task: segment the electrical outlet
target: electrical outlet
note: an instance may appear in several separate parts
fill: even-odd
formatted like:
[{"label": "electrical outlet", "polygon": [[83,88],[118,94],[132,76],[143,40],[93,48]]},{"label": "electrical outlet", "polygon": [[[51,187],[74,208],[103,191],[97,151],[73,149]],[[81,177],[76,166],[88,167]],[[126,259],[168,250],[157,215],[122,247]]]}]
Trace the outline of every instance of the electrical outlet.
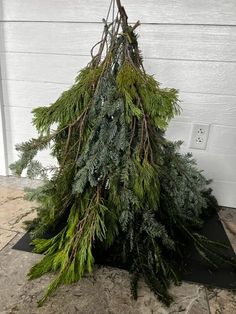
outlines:
[{"label": "electrical outlet", "polygon": [[199,149],[203,150],[206,148],[208,137],[210,125],[208,124],[193,124],[189,147],[195,149]]}]

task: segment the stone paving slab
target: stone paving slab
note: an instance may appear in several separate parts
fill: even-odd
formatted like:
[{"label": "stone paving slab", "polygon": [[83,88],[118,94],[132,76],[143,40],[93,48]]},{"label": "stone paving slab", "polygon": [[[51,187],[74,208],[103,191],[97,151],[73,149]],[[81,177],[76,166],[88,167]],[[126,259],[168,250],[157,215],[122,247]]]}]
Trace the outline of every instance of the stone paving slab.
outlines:
[{"label": "stone paving slab", "polygon": [[234,291],[230,291],[218,289],[208,289],[207,294],[209,302],[210,312],[212,314],[235,314],[236,312],[236,292]]},{"label": "stone paving slab", "polygon": [[123,270],[107,267],[95,268],[93,276],[87,276],[76,284],[61,286],[51,298],[47,301],[43,307],[37,309],[37,300],[41,297],[53,275],[46,275],[36,280],[28,281],[26,276],[31,266],[41,259],[40,255],[14,250],[10,247],[23,235],[19,234],[7,247],[0,252],[0,314],[12,314],[16,313],[23,314],[71,314],[75,313],[82,314],[166,314],[182,313],[195,314],[209,314],[205,288],[195,284],[184,283],[179,287],[172,287],[171,292],[174,296],[174,303],[168,309],[160,303],[146,285],[141,281],[138,300],[134,301],[131,296],[130,290],[129,273]]},{"label": "stone paving slab", "polygon": [[30,187],[34,188],[41,185],[43,181],[39,180],[32,180],[28,178],[24,178],[13,176],[0,176],[0,186],[12,188],[18,189],[22,189],[25,187]]},{"label": "stone paving slab", "polygon": [[0,229],[0,250],[2,249],[15,237],[17,233],[12,231]]},{"label": "stone paving slab", "polygon": [[27,280],[26,275],[32,265],[33,264],[40,260],[41,256],[40,255],[13,250],[12,247],[22,236],[23,234],[19,233],[0,253],[0,313],[6,307],[11,304],[16,302],[21,294],[22,289],[24,285]]},{"label": "stone paving slab", "polygon": [[31,202],[24,200],[24,190],[0,186],[0,228],[17,232],[24,232],[24,221],[28,220],[32,220],[35,216],[35,214],[32,210],[35,205]]}]

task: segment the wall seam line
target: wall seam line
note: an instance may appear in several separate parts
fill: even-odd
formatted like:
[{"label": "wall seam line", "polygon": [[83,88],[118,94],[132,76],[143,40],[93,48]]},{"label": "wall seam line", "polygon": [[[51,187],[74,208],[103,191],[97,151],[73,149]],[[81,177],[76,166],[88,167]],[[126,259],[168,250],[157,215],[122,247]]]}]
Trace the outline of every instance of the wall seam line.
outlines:
[{"label": "wall seam line", "polygon": [[[64,20],[66,21],[60,20],[0,20],[1,23],[54,23],[61,24],[59,23],[76,24],[105,24],[101,21],[74,21]],[[187,23],[159,22],[142,22],[141,20],[141,25],[157,25],[184,26],[198,26],[225,27],[236,27],[236,24],[230,24],[204,23]],[[135,24],[135,22],[131,21],[130,20],[129,24]]]},{"label": "wall seam line", "polygon": [[[3,162],[4,166],[3,165],[4,171],[4,175],[8,176],[7,175],[9,174],[8,165],[8,153],[7,144],[6,125],[5,106],[4,101],[3,88],[2,69],[2,56],[0,53],[0,112],[0,116],[2,127],[2,131],[1,129],[2,134],[3,150],[3,158],[4,158]],[[3,29],[0,24],[0,47],[3,48],[4,48],[4,34]],[[0,5],[0,10],[1,8],[1,3]]]}]

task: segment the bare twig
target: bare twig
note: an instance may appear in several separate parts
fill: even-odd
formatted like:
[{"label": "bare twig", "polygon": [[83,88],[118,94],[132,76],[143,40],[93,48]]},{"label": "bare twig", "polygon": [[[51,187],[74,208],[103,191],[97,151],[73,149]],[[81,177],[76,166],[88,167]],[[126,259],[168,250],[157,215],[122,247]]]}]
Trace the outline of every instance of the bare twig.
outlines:
[{"label": "bare twig", "polygon": [[122,21],[122,25],[123,31],[126,27],[127,29],[128,23],[128,17],[124,8],[121,4],[121,1],[120,0],[116,0],[117,5]]}]

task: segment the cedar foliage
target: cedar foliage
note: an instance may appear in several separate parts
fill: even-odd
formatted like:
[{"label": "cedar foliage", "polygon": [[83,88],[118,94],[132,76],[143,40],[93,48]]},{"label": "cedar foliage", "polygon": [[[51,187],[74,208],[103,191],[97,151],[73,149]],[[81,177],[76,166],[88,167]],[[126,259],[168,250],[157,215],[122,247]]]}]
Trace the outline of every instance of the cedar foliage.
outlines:
[{"label": "cedar foliage", "polygon": [[[164,88],[150,75],[145,72],[135,30],[139,23],[132,26],[128,25],[125,10],[117,0],[119,12],[110,24],[106,22],[102,38],[97,54],[92,56],[91,62],[81,71],[72,87],[63,93],[57,101],[48,107],[40,107],[33,110],[33,123],[38,132],[39,137],[16,146],[17,150],[20,154],[18,161],[11,165],[11,170],[20,176],[25,168],[30,178],[39,177],[44,178],[44,184],[36,189],[28,189],[27,198],[38,202],[37,218],[28,224],[36,252],[44,254],[44,258],[29,271],[29,279],[37,278],[48,272],[55,271],[57,275],[38,304],[41,305],[54,290],[61,284],[76,282],[87,272],[91,273],[97,256],[97,261],[125,267],[130,270],[132,295],[137,298],[138,278],[143,277],[150,288],[165,304],[169,305],[172,298],[168,291],[171,281],[179,285],[181,278],[181,272],[189,246],[194,246],[205,260],[214,267],[225,261],[235,265],[234,261],[226,260],[220,249],[223,245],[209,240],[198,233],[207,215],[212,213],[218,206],[208,187],[208,182],[198,170],[190,154],[182,155],[178,152],[180,143],[173,143],[164,138],[164,132],[171,118],[180,112],[177,90]],[[58,166],[45,168],[35,159],[37,152],[50,147],[51,155],[56,158]]]}]

